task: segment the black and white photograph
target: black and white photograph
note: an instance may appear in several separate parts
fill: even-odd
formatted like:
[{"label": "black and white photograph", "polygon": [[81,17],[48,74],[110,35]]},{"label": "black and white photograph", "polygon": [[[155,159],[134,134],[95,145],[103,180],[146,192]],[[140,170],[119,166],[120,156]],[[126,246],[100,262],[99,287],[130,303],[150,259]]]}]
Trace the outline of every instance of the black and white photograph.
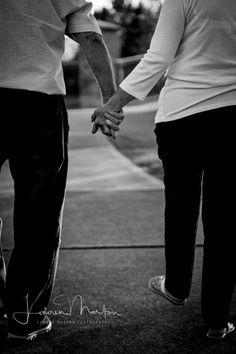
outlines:
[{"label": "black and white photograph", "polygon": [[0,0],[0,326],[0,354],[236,354],[236,245],[234,224],[236,192],[235,146],[236,94],[236,0]]}]

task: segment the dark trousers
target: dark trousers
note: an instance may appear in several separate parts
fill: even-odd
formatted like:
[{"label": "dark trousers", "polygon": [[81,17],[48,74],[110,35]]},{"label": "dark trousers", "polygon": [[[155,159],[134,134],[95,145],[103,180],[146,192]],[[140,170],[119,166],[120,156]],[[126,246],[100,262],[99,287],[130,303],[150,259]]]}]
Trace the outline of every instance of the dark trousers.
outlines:
[{"label": "dark trousers", "polygon": [[[0,89],[1,105],[0,132],[0,167],[8,159],[12,176],[14,180],[15,195],[14,202],[14,247],[10,259],[7,271],[5,299],[8,314],[11,321],[13,313],[25,312],[27,308],[32,312],[41,312],[47,307],[53,287],[57,263],[60,240],[61,224],[68,164],[67,144],[68,140],[68,121],[63,96],[59,95],[50,95],[22,90]],[[25,322],[21,315],[18,322]]]},{"label": "dark trousers", "polygon": [[228,320],[231,299],[236,279],[235,232],[235,214],[236,180],[235,159],[236,144],[234,123],[236,118],[236,106],[230,106],[203,112],[174,121],[158,123],[155,130],[157,140],[159,156],[163,163],[165,192],[165,247],[166,269],[166,288],[173,295],[179,298],[187,298],[190,292],[194,260],[195,240],[199,215],[201,211],[204,234],[204,250],[202,280],[202,313],[204,321],[209,328],[216,329],[225,327]]}]

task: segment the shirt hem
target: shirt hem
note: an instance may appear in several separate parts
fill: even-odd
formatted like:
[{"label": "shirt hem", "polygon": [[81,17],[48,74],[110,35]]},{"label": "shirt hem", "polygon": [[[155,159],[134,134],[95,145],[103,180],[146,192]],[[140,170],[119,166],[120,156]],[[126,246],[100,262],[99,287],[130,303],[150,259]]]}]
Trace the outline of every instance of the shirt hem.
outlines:
[{"label": "shirt hem", "polygon": [[49,95],[60,95],[65,96],[67,92],[59,90],[46,90],[35,88],[31,88],[22,86],[6,85],[0,85],[0,88],[3,89],[21,90],[29,91],[34,92],[41,93]]},{"label": "shirt hem", "polygon": [[158,111],[155,117],[155,123],[165,122],[169,121],[173,121],[199,113],[206,111],[223,107],[231,106],[236,105],[236,102],[234,101],[227,101],[229,102],[219,103],[221,104],[208,105],[198,109],[188,111],[185,113],[173,115],[170,119],[170,116],[166,115],[162,115],[161,117],[158,117]]}]

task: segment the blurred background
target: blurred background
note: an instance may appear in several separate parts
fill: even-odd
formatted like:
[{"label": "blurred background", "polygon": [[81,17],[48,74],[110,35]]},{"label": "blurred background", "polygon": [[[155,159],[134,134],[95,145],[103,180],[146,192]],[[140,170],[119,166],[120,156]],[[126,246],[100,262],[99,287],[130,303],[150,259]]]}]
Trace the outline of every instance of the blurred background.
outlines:
[{"label": "blurred background", "polygon": [[[162,0],[92,0],[93,6],[93,12],[99,23],[105,41],[111,56],[113,64],[117,86],[137,64],[143,55],[147,50],[158,19],[162,3]],[[78,44],[66,36],[66,46],[63,61],[63,66],[67,92],[66,99],[68,109],[79,108],[96,107],[101,104],[101,99],[99,89],[96,81]],[[164,78],[157,83],[157,84],[148,95],[151,96],[158,94],[164,83]]]}]

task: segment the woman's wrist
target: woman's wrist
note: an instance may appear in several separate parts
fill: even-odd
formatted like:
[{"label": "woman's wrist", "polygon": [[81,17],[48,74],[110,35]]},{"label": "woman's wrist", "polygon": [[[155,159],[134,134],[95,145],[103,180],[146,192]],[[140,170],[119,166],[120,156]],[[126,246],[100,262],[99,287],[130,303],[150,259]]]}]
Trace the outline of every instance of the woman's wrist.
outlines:
[{"label": "woman's wrist", "polygon": [[132,100],[135,98],[123,90],[119,87],[115,94],[108,100],[107,105],[112,111],[119,112],[123,109],[124,106]]}]

